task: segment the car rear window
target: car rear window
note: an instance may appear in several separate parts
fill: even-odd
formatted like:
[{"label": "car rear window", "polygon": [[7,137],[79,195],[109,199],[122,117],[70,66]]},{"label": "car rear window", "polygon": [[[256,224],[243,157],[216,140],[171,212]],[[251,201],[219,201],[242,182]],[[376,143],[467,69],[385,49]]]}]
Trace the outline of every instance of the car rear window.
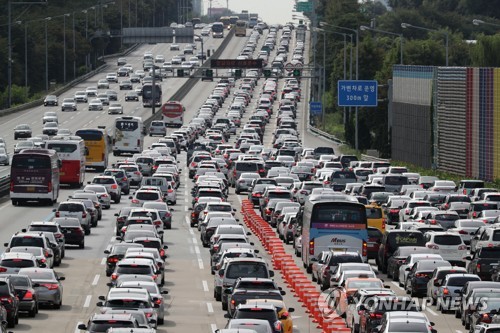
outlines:
[{"label": "car rear window", "polygon": [[42,238],[38,237],[24,236],[20,236],[22,237],[14,237],[11,242],[10,247],[16,247],[18,246],[23,247],[27,246],[40,247],[44,247],[44,243]]},{"label": "car rear window", "polygon": [[235,169],[238,171],[258,171],[258,164],[256,163],[243,163],[240,162],[236,163]]},{"label": "car rear window", "polygon": [[464,276],[462,277],[454,277],[449,279],[448,281],[448,285],[455,286],[463,287],[467,281],[478,281],[482,280],[478,277]]},{"label": "car rear window", "polygon": [[109,300],[106,305],[109,307],[116,309],[117,308],[150,308],[149,304],[145,301],[140,300],[128,299],[115,299],[113,300]]},{"label": "car rear window", "polygon": [[360,255],[337,255],[336,256],[332,256],[330,259],[329,266],[335,266],[339,264],[340,263],[362,263],[363,261]]},{"label": "car rear window", "polygon": [[425,333],[429,332],[426,322],[422,321],[423,322],[415,322],[406,321],[402,322],[389,322],[389,330],[392,332],[399,332],[403,333],[404,332],[421,333]]},{"label": "car rear window", "polygon": [[367,208],[366,211],[366,215],[368,219],[381,219],[382,217],[382,209],[378,208]]},{"label": "car rear window", "polygon": [[132,264],[134,265],[119,265],[117,268],[117,273],[122,274],[133,274],[148,275],[152,275],[153,273],[151,267],[146,265],[136,265]]},{"label": "car rear window", "polygon": [[161,245],[159,241],[153,240],[141,240],[139,241],[134,241],[134,243],[141,244],[146,248],[153,248],[160,249],[161,247]]},{"label": "car rear window", "polygon": [[108,321],[104,320],[102,321],[95,321],[91,322],[88,328],[89,333],[90,332],[106,332],[110,328],[132,328],[136,326],[130,321],[110,320]]},{"label": "car rear window", "polygon": [[75,212],[81,212],[85,210],[81,204],[71,203],[61,203],[59,206],[58,210],[60,211]]},{"label": "car rear window", "polygon": [[55,226],[47,225],[33,225],[28,229],[31,231],[35,231],[52,232],[57,232],[58,230],[59,229]]},{"label": "car rear window", "polygon": [[437,220],[441,220],[452,221],[460,219],[458,215],[450,214],[437,214],[436,216],[435,214],[435,219]]},{"label": "car rear window", "polygon": [[277,319],[276,311],[273,309],[251,308],[247,309],[239,309],[236,314],[235,317],[237,319],[259,319],[271,321],[276,321]]},{"label": "car rear window", "polygon": [[155,192],[138,192],[136,195],[136,199],[141,200],[156,200],[160,199],[159,194]]},{"label": "car rear window", "polygon": [[34,267],[34,262],[30,260],[28,260],[15,258],[13,259],[3,259],[0,264],[0,266],[15,268]]},{"label": "car rear window", "polygon": [[481,250],[480,258],[492,258],[496,259],[500,257],[500,248],[490,248],[482,247]]},{"label": "car rear window", "polygon": [[434,241],[436,244],[443,245],[458,245],[462,244],[462,240],[460,236],[446,235],[437,235],[434,237]]},{"label": "car rear window", "polygon": [[493,232],[492,239],[494,241],[500,241],[500,230],[496,230]]},{"label": "car rear window", "polygon": [[269,199],[282,198],[287,199],[291,199],[292,196],[290,192],[281,191],[279,192],[269,192],[268,197]]},{"label": "car rear window", "polygon": [[331,178],[334,179],[356,179],[356,174],[355,176],[354,172],[348,171],[337,171],[333,173]]},{"label": "car rear window", "polygon": [[114,184],[115,182],[115,180],[110,178],[94,178],[93,183],[96,184]]},{"label": "car rear window", "polygon": [[248,277],[267,278],[269,277],[266,265],[262,263],[248,262],[242,263],[235,263],[231,264],[227,267],[226,278],[231,279],[235,279],[241,277]]}]

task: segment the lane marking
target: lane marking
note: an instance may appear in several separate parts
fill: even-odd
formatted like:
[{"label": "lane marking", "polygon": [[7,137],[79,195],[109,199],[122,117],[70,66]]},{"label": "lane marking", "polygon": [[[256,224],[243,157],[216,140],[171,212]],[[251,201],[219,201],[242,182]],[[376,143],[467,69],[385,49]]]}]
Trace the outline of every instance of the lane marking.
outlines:
[{"label": "lane marking", "polygon": [[195,235],[193,229],[189,229],[190,234],[193,236]]},{"label": "lane marking", "polygon": [[196,254],[200,254],[200,248],[197,246],[195,246],[194,249]]},{"label": "lane marking", "polygon": [[106,263],[106,257],[103,257],[100,264],[103,265]]},{"label": "lane marking", "polygon": [[212,333],[216,333],[215,332],[217,329],[217,325],[215,324],[211,324],[211,329]]},{"label": "lane marking", "polygon": [[185,219],[186,224],[190,225],[190,220],[188,216],[186,216]]},{"label": "lane marking", "polygon": [[426,311],[427,311],[434,316],[438,316],[438,314],[431,309],[432,308],[426,307]]},{"label": "lane marking", "polygon": [[213,313],[214,311],[213,307],[211,302],[207,302],[206,305],[207,303],[207,309],[209,313]]},{"label": "lane marking", "polygon": [[201,270],[205,269],[204,268],[203,262],[201,258],[198,258],[198,263],[200,271]]},{"label": "lane marking", "polygon": [[100,274],[96,274],[92,283],[92,286],[96,286],[97,285],[100,278]]},{"label": "lane marking", "polygon": [[241,206],[242,203],[242,200],[240,196],[238,195],[237,194],[237,198]]},{"label": "lane marking", "polygon": [[206,280],[203,280],[202,283],[203,291],[205,292],[209,292],[209,289],[208,284]]},{"label": "lane marking", "polygon": [[196,238],[193,237],[192,240],[193,243],[196,244],[198,243]]},{"label": "lane marking", "polygon": [[90,306],[90,302],[92,297],[92,295],[87,295],[83,306],[84,308],[88,308]]}]

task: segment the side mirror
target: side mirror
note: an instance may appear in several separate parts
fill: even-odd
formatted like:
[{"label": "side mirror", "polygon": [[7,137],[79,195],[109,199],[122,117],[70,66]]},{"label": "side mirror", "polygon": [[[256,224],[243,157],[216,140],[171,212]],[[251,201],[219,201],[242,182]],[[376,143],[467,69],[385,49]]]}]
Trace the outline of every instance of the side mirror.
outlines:
[{"label": "side mirror", "polygon": [[116,236],[115,239],[119,241],[122,241],[123,240],[121,236]]},{"label": "side mirror", "polygon": [[411,271],[411,268],[410,267],[406,267],[405,270],[406,271]]},{"label": "side mirror", "polygon": [[76,327],[80,330],[87,330],[87,326],[84,324],[80,324]]},{"label": "side mirror", "polygon": [[110,251],[108,250],[104,250],[104,254],[110,254]]},{"label": "side mirror", "polygon": [[222,269],[218,271],[219,276],[224,276],[225,271],[226,270]]},{"label": "side mirror", "polygon": [[247,232],[246,234],[247,236],[251,236],[253,234],[251,232]]},{"label": "side mirror", "polygon": [[8,243],[4,243],[4,247],[8,247]]},{"label": "side mirror", "polygon": [[469,255],[467,256],[462,259],[467,260],[471,261],[472,260],[472,256]]},{"label": "side mirror", "polygon": [[21,229],[21,232],[25,233],[26,231],[27,233],[27,229]]},{"label": "side mirror", "polygon": [[129,199],[133,199],[133,197],[131,196],[129,196]]},{"label": "side mirror", "polygon": [[280,293],[282,296],[286,295],[286,292],[282,290],[281,289]]},{"label": "side mirror", "polygon": [[224,293],[227,294],[232,294],[233,288],[229,287],[231,288],[228,288],[224,289]]},{"label": "side mirror", "polygon": [[65,278],[63,275],[62,277],[58,277],[58,279],[56,280],[60,281],[64,281],[65,279]]},{"label": "side mirror", "polygon": [[47,267],[45,263],[40,263],[39,266],[41,268],[46,268]]},{"label": "side mirror", "polygon": [[105,304],[102,302],[98,302],[97,301],[96,306],[101,307]]},{"label": "side mirror", "polygon": [[105,284],[109,287],[114,287],[113,283],[109,282]]},{"label": "side mirror", "polygon": [[164,294],[165,295],[169,293],[169,291],[165,290],[161,290],[161,294]]},{"label": "side mirror", "polygon": [[105,301],[105,296],[101,296],[103,295],[99,296],[98,295],[98,299],[102,301]]},{"label": "side mirror", "polygon": [[269,271],[269,275],[271,278],[274,277],[275,273],[274,275],[274,271]]},{"label": "side mirror", "polygon": [[362,311],[366,311],[366,306],[364,304],[360,304],[358,307],[358,310]]},{"label": "side mirror", "polygon": [[114,216],[117,217],[120,215],[117,213],[115,213]]},{"label": "side mirror", "polygon": [[288,308],[288,312],[291,313],[295,312],[295,309],[293,308]]},{"label": "side mirror", "polygon": [[53,210],[52,208],[52,212],[56,212],[57,210],[55,207]]}]

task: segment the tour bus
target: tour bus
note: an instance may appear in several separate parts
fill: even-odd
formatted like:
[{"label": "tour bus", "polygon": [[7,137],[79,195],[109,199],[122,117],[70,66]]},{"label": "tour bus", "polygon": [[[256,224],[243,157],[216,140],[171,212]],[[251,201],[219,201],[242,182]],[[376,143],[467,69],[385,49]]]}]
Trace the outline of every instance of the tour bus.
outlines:
[{"label": "tour bus", "polygon": [[176,101],[168,101],[162,105],[161,110],[163,117],[163,121],[165,122],[165,126],[170,127],[181,127],[183,124],[183,116],[185,112],[185,108],[180,102]]},{"label": "tour bus", "polygon": [[113,155],[118,156],[124,153],[131,153],[129,154],[141,153],[143,149],[144,139],[144,125],[141,117],[122,116],[116,118],[114,124],[113,147]]},{"label": "tour bus", "polygon": [[364,261],[367,262],[367,225],[366,208],[362,203],[340,200],[325,199],[318,201],[306,201],[302,214],[298,219],[302,221],[302,260],[306,268],[310,273],[312,266],[311,258],[315,258],[323,251],[348,251],[356,252],[362,255]]},{"label": "tour bus", "polygon": [[258,24],[258,18],[256,17],[250,17],[248,24],[248,27],[252,29]]},{"label": "tour bus", "polygon": [[221,22],[214,22],[212,25],[212,37],[215,38],[224,38],[224,24]]},{"label": "tour bus", "polygon": [[110,139],[104,126],[98,126],[98,128],[88,129],[81,129],[76,131],[75,135],[80,137],[84,140],[86,148],[86,159],[85,166],[90,168],[94,168],[98,171],[102,171],[107,168],[108,164],[108,155],[109,151]]},{"label": "tour bus", "polygon": [[238,20],[235,25],[235,36],[237,36],[246,37],[246,33],[247,25],[246,21],[240,20]]},{"label": "tour bus", "polygon": [[13,156],[11,166],[10,179],[10,197],[13,205],[19,205],[28,201],[35,201],[46,202],[51,205],[57,201],[59,192],[59,171],[62,164],[55,150],[43,149],[26,149]]},{"label": "tour bus", "polygon": [[[152,107],[153,105],[153,85],[151,84],[145,84],[142,89],[142,99],[143,107]],[[157,84],[155,84],[155,95],[154,100],[155,106],[160,106],[161,104],[162,92],[161,85]]]},{"label": "tour bus", "polygon": [[239,16],[230,16],[229,19],[230,19],[230,23],[231,25],[235,25],[238,20],[240,19]]},{"label": "tour bus", "polygon": [[56,136],[46,142],[45,148],[55,150],[62,163],[60,171],[60,184],[67,184],[73,187],[79,187],[84,184],[85,176],[86,148],[85,143],[81,137],[77,136]]},{"label": "tour bus", "polygon": [[231,27],[231,20],[229,16],[222,16],[219,21],[222,22],[223,26],[227,29],[229,30]]}]

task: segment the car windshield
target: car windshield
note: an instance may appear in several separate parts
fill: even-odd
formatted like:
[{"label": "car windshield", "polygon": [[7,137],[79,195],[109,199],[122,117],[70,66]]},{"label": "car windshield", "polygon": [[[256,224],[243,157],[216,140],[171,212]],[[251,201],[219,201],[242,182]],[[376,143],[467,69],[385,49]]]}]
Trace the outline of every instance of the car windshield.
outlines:
[{"label": "car windshield", "polygon": [[475,277],[469,276],[468,277],[464,276],[462,277],[453,277],[449,279],[447,284],[451,286],[463,287],[467,281],[480,281],[480,279],[479,277]]}]

